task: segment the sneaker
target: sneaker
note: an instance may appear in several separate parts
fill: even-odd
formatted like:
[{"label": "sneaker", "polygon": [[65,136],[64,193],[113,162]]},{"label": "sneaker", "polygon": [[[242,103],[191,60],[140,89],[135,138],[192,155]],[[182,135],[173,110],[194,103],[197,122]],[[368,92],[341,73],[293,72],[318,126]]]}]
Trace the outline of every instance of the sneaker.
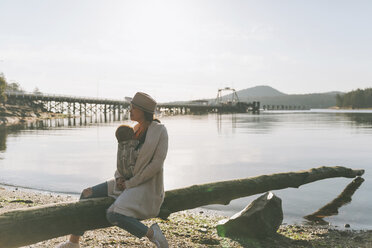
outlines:
[{"label": "sneaker", "polygon": [[55,247],[58,248],[80,248],[80,247],[79,243],[73,243],[69,241],[66,241],[62,243]]},{"label": "sneaker", "polygon": [[152,242],[156,245],[157,248],[169,248],[168,243],[159,226],[156,223],[150,226],[152,227],[150,227],[153,231],[153,238],[149,240]]}]

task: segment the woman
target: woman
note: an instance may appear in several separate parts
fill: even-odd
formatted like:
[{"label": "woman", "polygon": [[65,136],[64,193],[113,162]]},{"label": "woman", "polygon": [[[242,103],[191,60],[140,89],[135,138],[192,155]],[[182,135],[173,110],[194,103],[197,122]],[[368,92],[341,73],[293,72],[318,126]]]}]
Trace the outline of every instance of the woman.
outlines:
[{"label": "woman", "polygon": [[[81,199],[93,198],[97,197],[112,196],[116,198],[115,202],[108,208],[106,216],[108,221],[112,224],[120,227],[141,239],[144,235],[159,248],[168,247],[167,241],[157,224],[154,224],[149,228],[138,220],[152,218],[157,216],[164,198],[163,167],[168,148],[168,138],[167,131],[164,125],[154,119],[154,114],[156,106],[156,101],[148,95],[141,92],[137,92],[131,102],[130,115],[130,119],[139,123],[134,127],[135,133],[135,138],[139,140],[139,153],[134,168],[133,177],[125,181],[116,181],[113,179],[106,182],[84,190],[81,195]],[[56,247],[60,248],[79,248],[79,240],[83,233],[76,233],[69,236],[69,240]],[[117,197],[114,196],[113,191],[119,188],[123,188],[122,193]]]}]

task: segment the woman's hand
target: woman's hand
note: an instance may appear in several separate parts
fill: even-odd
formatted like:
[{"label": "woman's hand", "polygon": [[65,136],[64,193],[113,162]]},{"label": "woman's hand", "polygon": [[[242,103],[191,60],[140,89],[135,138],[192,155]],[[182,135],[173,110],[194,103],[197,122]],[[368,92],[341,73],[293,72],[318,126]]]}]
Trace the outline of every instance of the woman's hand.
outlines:
[{"label": "woman's hand", "polygon": [[121,191],[125,190],[126,186],[125,185],[125,179],[122,177],[120,177],[116,179],[116,185],[117,189]]}]

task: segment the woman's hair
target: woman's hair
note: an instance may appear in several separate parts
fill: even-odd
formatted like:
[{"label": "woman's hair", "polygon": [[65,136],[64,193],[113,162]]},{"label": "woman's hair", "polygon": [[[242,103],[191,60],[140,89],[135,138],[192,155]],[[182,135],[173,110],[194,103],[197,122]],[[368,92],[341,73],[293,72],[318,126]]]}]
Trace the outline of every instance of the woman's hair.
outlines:
[{"label": "woman's hair", "polygon": [[[144,116],[145,120],[150,122],[155,121],[159,123],[160,123],[160,120],[154,118],[154,114],[152,113],[148,113],[150,112],[142,111],[144,112]],[[137,147],[136,148],[137,151],[141,145],[145,142],[146,135],[147,133],[147,129],[144,134],[141,135],[139,139],[139,143]]]},{"label": "woman's hair", "polygon": [[154,118],[154,114],[152,113],[151,113],[144,111],[144,116],[146,121],[151,121],[149,122],[155,121],[159,123],[160,123],[160,120]]}]

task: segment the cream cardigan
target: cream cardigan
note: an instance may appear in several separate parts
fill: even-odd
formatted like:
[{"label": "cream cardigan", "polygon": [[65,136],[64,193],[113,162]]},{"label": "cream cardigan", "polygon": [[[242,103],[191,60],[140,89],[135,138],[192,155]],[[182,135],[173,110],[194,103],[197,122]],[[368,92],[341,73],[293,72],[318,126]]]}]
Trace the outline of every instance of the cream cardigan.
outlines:
[{"label": "cream cardigan", "polygon": [[108,193],[116,198],[115,202],[110,207],[108,210],[139,219],[145,219],[155,217],[157,216],[164,199],[163,164],[167,154],[168,146],[168,136],[167,131],[164,125],[157,122],[153,121],[148,128],[145,141],[141,148],[134,168],[133,177],[125,182],[126,188],[125,190],[115,197],[115,179],[108,180]]}]

